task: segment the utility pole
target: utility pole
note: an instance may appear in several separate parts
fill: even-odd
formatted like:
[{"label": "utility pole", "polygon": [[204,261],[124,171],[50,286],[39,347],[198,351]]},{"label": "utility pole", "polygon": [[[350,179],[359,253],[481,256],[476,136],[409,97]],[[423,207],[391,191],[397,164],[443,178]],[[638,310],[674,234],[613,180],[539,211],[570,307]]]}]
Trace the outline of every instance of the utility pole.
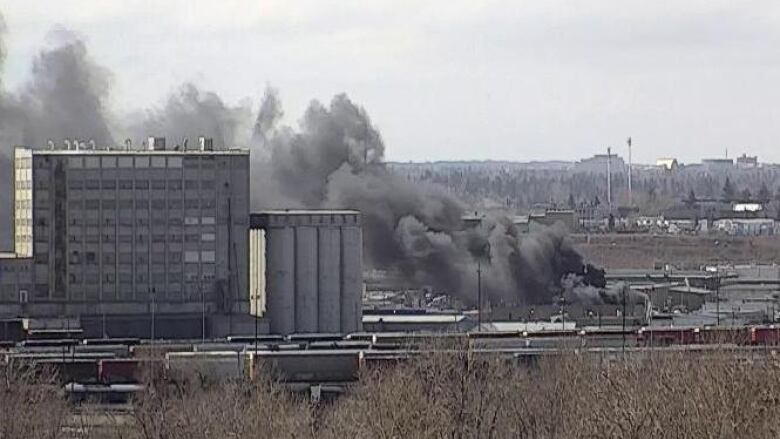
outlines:
[{"label": "utility pole", "polygon": [[628,172],[628,180],[629,202],[629,206],[633,206],[632,187],[632,140],[629,136],[627,140],[628,152],[629,165]]},{"label": "utility pole", "polygon": [[201,318],[202,328],[202,344],[205,344],[206,326],[206,312],[205,293],[203,288],[202,281],[199,284],[202,308],[202,314]]},{"label": "utility pole", "polygon": [[612,209],[611,186],[611,149],[609,146],[607,149],[607,199],[608,207],[611,214]]},{"label": "utility pole", "polygon": [[150,342],[153,346],[155,337],[155,318],[156,298],[156,294],[155,288],[150,288],[151,304],[151,319],[150,338]]},{"label": "utility pole", "polygon": [[477,265],[478,263],[477,272],[477,303],[478,301],[477,307],[478,327],[478,331],[481,331],[482,318],[481,317],[482,305],[481,276],[481,255],[477,259]]},{"label": "utility pole", "polygon": [[486,242],[481,248],[480,253],[477,257],[477,297],[478,331],[481,331],[482,318],[481,314],[482,310],[482,299],[481,276],[482,272],[481,267],[481,262],[483,257],[487,257],[488,263],[490,260],[490,255],[491,247],[489,242]]},{"label": "utility pole", "polygon": [[625,355],[626,339],[626,291],[627,287],[625,284],[622,289],[622,351]]},{"label": "utility pole", "polygon": [[720,316],[719,307],[720,303],[719,296],[720,286],[720,282],[719,267],[716,267],[716,326],[720,326]]}]

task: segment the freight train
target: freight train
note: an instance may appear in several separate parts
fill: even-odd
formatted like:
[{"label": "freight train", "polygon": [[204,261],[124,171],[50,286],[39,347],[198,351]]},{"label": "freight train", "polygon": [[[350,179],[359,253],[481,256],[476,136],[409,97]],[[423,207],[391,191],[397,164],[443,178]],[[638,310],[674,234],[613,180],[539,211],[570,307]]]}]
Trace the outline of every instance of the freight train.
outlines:
[{"label": "freight train", "polygon": [[535,332],[433,333],[355,333],[344,336],[333,334],[298,334],[291,336],[234,336],[222,341],[169,343],[158,341],[153,344],[136,339],[69,339],[24,341],[0,351],[0,365],[30,367],[38,373],[55,379],[62,384],[74,383],[105,386],[143,383],[144,374],[153,373],[183,376],[194,373],[210,379],[239,378],[257,378],[264,375],[283,382],[296,383],[338,383],[354,381],[362,370],[391,366],[411,359],[425,351],[467,348],[475,352],[494,353],[521,359],[526,363],[531,359],[569,348],[593,351],[615,349],[682,347],[728,345],[747,347],[780,345],[780,325],[744,327],[655,327],[623,331],[619,329],[569,330]]}]

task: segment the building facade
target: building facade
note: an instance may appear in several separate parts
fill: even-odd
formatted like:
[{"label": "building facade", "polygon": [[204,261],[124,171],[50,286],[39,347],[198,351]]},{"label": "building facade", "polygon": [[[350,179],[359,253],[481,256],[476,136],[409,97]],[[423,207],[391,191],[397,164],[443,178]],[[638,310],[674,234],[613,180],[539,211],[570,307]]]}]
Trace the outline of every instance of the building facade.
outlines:
[{"label": "building facade", "polygon": [[116,315],[210,313],[218,314],[249,313],[247,260],[249,197],[249,151],[242,149],[213,150],[207,138],[195,149],[165,149],[164,141],[150,142],[148,149],[44,149],[17,148],[15,154],[15,258],[0,259],[3,269],[25,272],[26,284],[0,280],[0,315],[29,317]]}]

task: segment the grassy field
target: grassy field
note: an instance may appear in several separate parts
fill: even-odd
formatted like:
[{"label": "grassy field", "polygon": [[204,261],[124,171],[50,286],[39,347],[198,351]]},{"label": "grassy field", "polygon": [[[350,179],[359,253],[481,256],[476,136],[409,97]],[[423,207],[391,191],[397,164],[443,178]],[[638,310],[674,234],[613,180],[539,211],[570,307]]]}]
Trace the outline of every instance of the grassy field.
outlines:
[{"label": "grassy field", "polygon": [[696,268],[701,265],[719,263],[745,264],[756,263],[769,264],[780,262],[780,236],[742,237],[712,236],[701,237],[697,236],[638,235],[608,234],[606,235],[573,235],[577,246],[587,259],[597,265],[609,268],[652,268],[658,264],[670,263],[685,268]]}]

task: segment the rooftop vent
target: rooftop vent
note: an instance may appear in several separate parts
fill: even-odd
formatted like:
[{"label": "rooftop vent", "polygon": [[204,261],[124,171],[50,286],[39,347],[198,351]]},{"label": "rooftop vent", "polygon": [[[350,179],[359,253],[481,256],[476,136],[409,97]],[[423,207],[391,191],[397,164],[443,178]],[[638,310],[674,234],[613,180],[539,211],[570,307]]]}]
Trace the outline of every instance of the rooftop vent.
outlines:
[{"label": "rooftop vent", "polygon": [[165,137],[149,137],[147,141],[148,151],[161,151],[165,150]]},{"label": "rooftop vent", "polygon": [[214,150],[213,143],[213,138],[201,137],[199,139],[200,150],[203,151],[212,151]]}]

